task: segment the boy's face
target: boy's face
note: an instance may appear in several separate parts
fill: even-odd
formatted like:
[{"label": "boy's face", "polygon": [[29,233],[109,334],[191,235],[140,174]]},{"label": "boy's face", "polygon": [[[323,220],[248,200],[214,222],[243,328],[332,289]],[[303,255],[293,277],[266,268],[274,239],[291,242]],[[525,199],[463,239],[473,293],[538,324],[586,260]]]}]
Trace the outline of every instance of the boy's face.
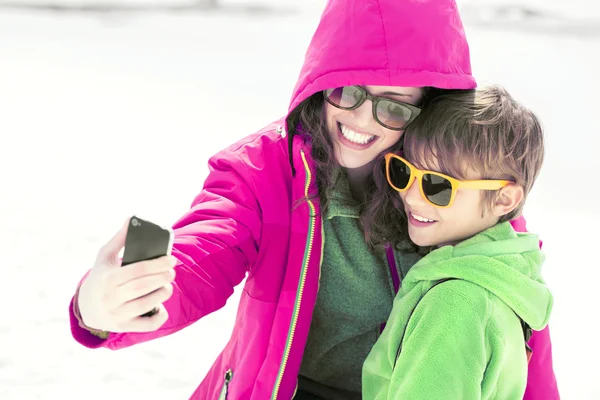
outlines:
[{"label": "boy's face", "polygon": [[[399,193],[403,201],[408,220],[409,234],[412,241],[419,246],[429,246],[455,244],[476,234],[498,223],[498,217],[487,211],[482,203],[483,191],[471,189],[458,189],[453,204],[447,208],[435,207],[422,197],[419,187],[418,182],[413,182],[412,186],[407,191]],[[473,171],[469,171],[465,178],[469,180],[484,179],[481,175]],[[436,171],[435,168],[428,169]]]}]

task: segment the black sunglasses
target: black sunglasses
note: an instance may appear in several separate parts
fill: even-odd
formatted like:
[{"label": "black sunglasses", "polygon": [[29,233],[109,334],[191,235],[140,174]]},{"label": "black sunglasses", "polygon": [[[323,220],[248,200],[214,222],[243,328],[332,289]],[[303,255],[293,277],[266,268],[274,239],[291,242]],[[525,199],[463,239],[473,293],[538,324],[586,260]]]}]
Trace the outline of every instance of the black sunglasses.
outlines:
[{"label": "black sunglasses", "polygon": [[374,119],[381,125],[390,130],[404,130],[420,113],[422,108],[406,103],[393,100],[383,97],[370,95],[364,88],[358,86],[344,86],[323,91],[326,101],[337,108],[345,110],[353,110],[361,106],[367,100],[371,100],[373,105],[372,110]]}]

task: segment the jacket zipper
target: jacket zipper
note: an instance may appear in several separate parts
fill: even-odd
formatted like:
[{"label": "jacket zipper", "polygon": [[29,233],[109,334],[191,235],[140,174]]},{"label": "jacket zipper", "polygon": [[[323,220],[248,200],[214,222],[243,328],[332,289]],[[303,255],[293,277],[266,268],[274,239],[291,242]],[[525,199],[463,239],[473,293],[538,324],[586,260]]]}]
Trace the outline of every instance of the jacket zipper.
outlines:
[{"label": "jacket zipper", "polygon": [[219,398],[219,400],[227,400],[229,384],[233,376],[233,371],[230,369],[228,369],[225,374],[224,377],[224,382]]},{"label": "jacket zipper", "polygon": [[[289,356],[294,337],[304,289],[308,267],[312,250],[314,239],[316,221],[314,217],[316,214],[316,209],[314,203],[310,200],[306,200],[310,209],[308,234],[307,239],[298,288],[292,318],[280,367],[271,397],[271,400],[277,400],[282,380]],[[308,192],[312,175],[303,150],[300,151],[306,174],[306,178],[304,195],[308,199]]]}]

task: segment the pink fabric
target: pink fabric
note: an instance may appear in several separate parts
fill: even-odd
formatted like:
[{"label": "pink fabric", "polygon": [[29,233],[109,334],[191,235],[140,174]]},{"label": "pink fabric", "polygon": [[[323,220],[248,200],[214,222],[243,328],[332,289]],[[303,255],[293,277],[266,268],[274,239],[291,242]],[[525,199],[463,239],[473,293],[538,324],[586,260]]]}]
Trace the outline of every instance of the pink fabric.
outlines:
[{"label": "pink fabric", "polygon": [[462,23],[454,0],[329,0],[305,56],[305,60],[290,103],[290,112],[302,101],[314,93],[328,88],[349,85],[370,85],[418,87],[427,86],[451,89],[469,89],[477,87],[471,72],[470,53]]},{"label": "pink fabric", "polygon": [[[294,138],[292,159],[297,175],[292,178],[286,139],[277,128],[284,125],[284,118],[241,140],[209,159],[210,174],[190,210],[173,226],[175,234],[173,253],[179,260],[173,296],[165,303],[170,318],[160,330],[150,333],[111,333],[104,342],[80,327],[70,304],[72,335],[79,343],[90,348],[103,347],[116,350],[168,335],[182,329],[223,306],[238,284],[247,276],[232,336],[191,399],[217,399],[223,386],[225,372],[232,368],[234,375],[229,387],[228,400],[250,399],[255,400],[292,398],[317,295],[322,246],[321,224],[317,203],[313,211],[306,202],[296,204],[303,197],[307,181],[312,195],[316,192],[309,146],[299,137]],[[290,111],[310,95],[328,88],[352,84],[408,86],[434,86],[442,88],[474,88],[476,84],[471,72],[468,46],[454,0],[329,0],[311,44],[289,105]],[[545,380],[531,382],[533,392],[549,382],[546,375],[537,374],[536,370],[531,375]],[[304,169],[303,154],[307,159],[309,170]],[[291,343],[289,354],[285,352],[287,342]],[[552,367],[540,358],[550,372]],[[538,335],[531,342],[537,346]]]},{"label": "pink fabric", "polygon": [[545,400],[547,399],[556,400],[560,399],[557,383],[553,369],[552,352],[552,348],[549,330],[549,325],[541,331],[534,331],[529,343],[533,353],[529,366],[529,370],[528,380],[524,400]]},{"label": "pink fabric", "polygon": [[[227,399],[268,399],[272,396],[288,339],[303,266],[306,260],[306,274],[292,343],[278,390],[278,399],[290,399],[294,392],[317,293],[322,244],[320,218],[310,217],[319,213],[318,202],[312,211],[306,202],[298,205],[290,212],[297,200],[303,198],[307,181],[312,194],[315,190],[313,162],[307,157],[308,174],[301,154],[310,155],[310,147],[299,137],[294,140],[293,153],[297,177],[292,179],[287,153],[287,140],[275,130],[282,124],[281,120],[231,146],[209,160],[210,173],[201,192],[194,201],[191,208],[173,227],[175,235],[172,254],[179,259],[173,295],[165,304],[170,319],[160,330],[149,333],[111,333],[104,342],[80,326],[73,311],[76,301],[72,301],[70,307],[72,334],[78,342],[90,348],[104,347],[117,350],[174,333],[223,306],[237,284],[247,276],[231,338],[196,391],[192,394],[191,399],[217,399],[223,386],[225,372],[229,369],[235,371]],[[309,244],[309,223],[314,233]]]},{"label": "pink fabric", "polygon": [[[541,331],[534,331],[528,344],[533,351],[528,370],[528,380],[524,400],[559,400],[560,396],[553,368],[552,348],[549,330],[549,325]],[[527,232],[525,217],[522,216],[510,222],[516,232]],[[542,242],[540,239],[540,247],[542,247]]]}]

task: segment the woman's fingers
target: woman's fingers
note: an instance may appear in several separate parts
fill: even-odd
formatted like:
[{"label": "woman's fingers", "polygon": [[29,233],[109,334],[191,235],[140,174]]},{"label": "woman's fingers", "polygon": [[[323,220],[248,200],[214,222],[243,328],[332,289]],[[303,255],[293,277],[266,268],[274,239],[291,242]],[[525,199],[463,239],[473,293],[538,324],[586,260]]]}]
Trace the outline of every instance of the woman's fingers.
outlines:
[{"label": "woman's fingers", "polygon": [[119,266],[118,259],[118,254],[125,244],[129,222],[129,218],[128,217],[124,224],[114,236],[106,243],[101,247],[98,253],[96,261],[96,265],[102,265],[108,267],[114,268]]},{"label": "woman's fingers", "polygon": [[172,256],[165,256],[151,260],[143,261],[130,264],[111,271],[109,279],[110,279],[112,284],[118,287],[143,277],[154,275],[173,270],[177,262],[176,258]]},{"label": "woman's fingers", "polygon": [[126,320],[132,320],[154,309],[159,307],[171,297],[173,292],[173,285],[169,283],[170,284],[165,285],[151,293],[139,298],[137,298],[122,305],[118,310],[119,315]]},{"label": "woman's fingers", "polygon": [[119,308],[122,305],[151,294],[159,289],[172,282],[175,278],[175,272],[174,268],[169,270],[152,275],[147,275],[130,281],[116,288],[113,297],[115,303],[115,307]]},{"label": "woman's fingers", "polygon": [[139,316],[119,323],[113,332],[152,332],[157,330],[164,325],[164,324],[168,319],[168,314],[164,306],[160,305],[157,313],[150,317],[143,317]]}]

